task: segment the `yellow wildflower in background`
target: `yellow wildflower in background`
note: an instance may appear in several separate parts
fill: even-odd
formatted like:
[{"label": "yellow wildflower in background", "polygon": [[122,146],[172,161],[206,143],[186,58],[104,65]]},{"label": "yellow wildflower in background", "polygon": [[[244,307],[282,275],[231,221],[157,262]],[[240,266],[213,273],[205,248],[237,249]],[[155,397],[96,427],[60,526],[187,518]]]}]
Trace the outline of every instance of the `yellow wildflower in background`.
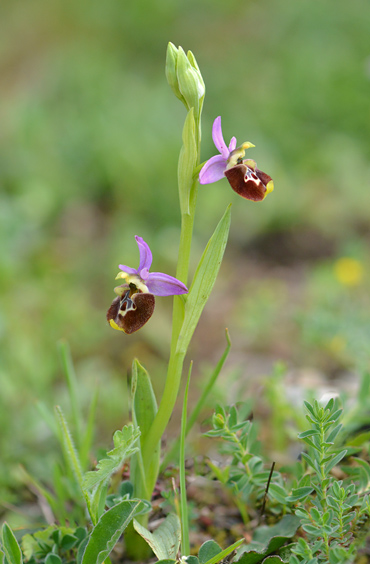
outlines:
[{"label": "yellow wildflower in background", "polygon": [[364,271],[362,263],[358,260],[348,257],[344,257],[339,259],[335,262],[334,269],[336,277],[341,284],[348,286],[353,286],[357,285],[362,282],[363,276]]}]

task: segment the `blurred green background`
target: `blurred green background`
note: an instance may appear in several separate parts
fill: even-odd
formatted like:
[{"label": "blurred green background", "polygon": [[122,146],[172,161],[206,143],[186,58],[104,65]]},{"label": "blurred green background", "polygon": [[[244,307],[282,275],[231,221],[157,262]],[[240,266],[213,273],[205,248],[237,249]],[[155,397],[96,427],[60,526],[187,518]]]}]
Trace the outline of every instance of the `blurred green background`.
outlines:
[{"label": "blurred green background", "polygon": [[[198,377],[218,358],[224,345],[224,327],[228,325],[234,345],[228,374],[242,390],[251,375],[268,374],[275,360],[283,359],[292,370],[306,367],[331,379],[339,374],[356,374],[368,364],[370,336],[368,295],[370,183],[370,5],[363,0],[302,0],[198,0],[88,1],[5,0],[2,4],[0,44],[1,103],[0,108],[0,254],[1,290],[0,333],[1,346],[0,399],[1,498],[8,510],[18,503],[17,468],[20,462],[41,478],[47,478],[53,453],[51,433],[34,405],[39,399],[51,408],[57,402],[70,411],[56,343],[65,338],[71,346],[83,404],[89,404],[95,386],[100,386],[97,439],[108,443],[114,429],[121,427],[128,414],[126,373],[136,354],[151,372],[158,395],[162,389],[170,333],[171,299],[158,298],[155,316],[143,330],[130,337],[109,329],[104,315],[112,300],[118,263],[135,266],[139,260],[134,234],[142,236],[153,248],[153,269],[174,274],[180,232],[176,172],[185,110],[167,85],[164,74],[165,51],[168,40],[194,52],[206,83],[203,123],[202,161],[215,154],[210,132],[214,117],[221,115],[226,142],[235,134],[240,143],[249,140],[257,146],[248,154],[275,180],[275,191],[260,205],[241,200],[224,181],[200,188],[193,249],[193,270],[206,242],[228,203],[234,203],[231,236],[220,278],[195,337],[192,352]],[[337,260],[345,255],[354,258],[360,273],[354,282],[343,281],[336,270]]]}]

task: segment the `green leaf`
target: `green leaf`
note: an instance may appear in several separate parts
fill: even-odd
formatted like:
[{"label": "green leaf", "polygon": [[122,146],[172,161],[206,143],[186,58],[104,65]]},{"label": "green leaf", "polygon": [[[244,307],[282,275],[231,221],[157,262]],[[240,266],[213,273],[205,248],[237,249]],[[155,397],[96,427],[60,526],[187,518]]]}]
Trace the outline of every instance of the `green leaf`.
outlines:
[{"label": "green leaf", "polygon": [[342,426],[343,425],[339,424],[331,431],[326,440],[326,442],[331,443],[333,443],[335,439],[342,427]]},{"label": "green leaf", "polygon": [[38,551],[41,545],[42,546],[51,550],[53,543],[59,544],[59,539],[62,539],[65,535],[67,538],[71,535],[74,539],[79,536],[83,530],[86,536],[86,532],[83,528],[76,529],[76,531],[69,527],[51,525],[45,529],[39,530],[31,534],[24,534],[21,541],[22,551],[25,557],[26,561],[30,560]]},{"label": "green leaf", "polygon": [[294,502],[304,498],[308,496],[314,489],[313,487],[307,486],[308,487],[303,487],[297,488],[292,490],[292,494],[286,498],[287,503],[288,502]]},{"label": "green leaf", "polygon": [[316,435],[320,435],[320,432],[317,430],[308,430],[304,432],[299,434],[298,437],[299,439],[303,439],[307,437],[310,437]]},{"label": "green leaf", "polygon": [[[145,368],[141,365],[137,359],[134,359],[132,366],[132,384],[131,388],[132,408],[132,416],[134,425],[136,430],[140,430],[141,435],[139,445],[143,444],[152,425],[157,411],[157,404],[150,377]],[[152,451],[152,456],[149,464],[144,469],[141,452],[141,449],[137,449],[137,453],[133,457],[131,462],[130,477],[134,486],[134,495],[139,498],[150,499],[158,476],[160,459],[160,440]]]},{"label": "green leaf", "polygon": [[286,499],[288,495],[284,488],[276,484],[270,484],[268,492],[275,500],[284,505],[286,504]]},{"label": "green leaf", "polygon": [[227,344],[225,349],[220,359],[210,377],[201,395],[188,420],[186,432],[188,435],[188,433],[194,424],[197,419],[199,414],[205,403],[218,377],[227,358],[231,348],[231,343],[228,329],[225,329],[225,332]]},{"label": "green leaf", "polygon": [[196,127],[194,117],[194,108],[191,108],[187,115],[184,125],[182,134],[183,144],[180,152],[178,166],[178,178],[179,194],[181,214],[190,214],[190,206],[189,208],[191,190],[194,182],[194,169],[197,163],[197,149],[195,133]]},{"label": "green leaf", "polygon": [[62,537],[61,543],[60,545],[63,550],[69,550],[76,545],[79,539],[74,535],[71,534],[67,534]]},{"label": "green leaf", "polygon": [[140,430],[134,428],[132,424],[123,427],[122,431],[118,429],[113,436],[114,447],[111,451],[107,452],[108,458],[101,459],[97,464],[97,470],[87,472],[84,477],[83,482],[83,488],[86,490],[90,490],[102,485],[104,486],[114,472],[120,469],[125,460],[138,450],[138,446],[136,446],[140,436]]},{"label": "green leaf", "polygon": [[134,520],[134,528],[147,542],[159,560],[171,559],[175,558],[179,549],[181,536],[181,526],[179,518],[176,514],[169,514],[161,525],[152,533],[145,528],[136,520]]},{"label": "green leaf", "polygon": [[313,407],[309,402],[305,401],[304,402],[305,406],[307,409],[311,414],[315,422],[317,420],[315,412]]},{"label": "green leaf", "polygon": [[221,547],[213,540],[209,540],[205,542],[204,542],[200,548],[199,551],[198,556],[199,562],[200,564],[204,564],[209,560],[216,556],[217,555],[222,551]]},{"label": "green leaf", "polygon": [[235,550],[244,542],[246,542],[244,538],[237,541],[230,546],[218,553],[214,556],[205,562],[204,564],[215,564],[219,562],[224,559]]},{"label": "green leaf", "polygon": [[228,206],[207,245],[198,265],[186,300],[184,321],[180,333],[177,346],[177,354],[185,354],[204,307],[209,297],[217,277],[224,253],[229,233],[231,212]]},{"label": "green leaf", "polygon": [[199,564],[199,560],[196,556],[192,555],[186,557],[186,563],[189,564]]},{"label": "green leaf", "polygon": [[81,409],[79,401],[78,385],[69,344],[64,340],[59,341],[59,348],[68,389],[73,423],[73,428],[76,439],[76,443],[80,449],[82,443],[82,433],[81,435],[82,424]]},{"label": "green leaf", "polygon": [[187,421],[187,409],[188,395],[193,363],[191,360],[188,375],[187,382],[184,395],[181,424],[180,442],[179,465],[180,491],[180,508],[181,530],[181,550],[182,554],[190,554],[189,529],[188,507],[186,491],[186,479],[185,456],[186,433]]},{"label": "green leaf", "polygon": [[45,564],[62,564],[62,560],[61,559],[58,555],[51,553],[49,553],[46,558],[45,560]]},{"label": "green leaf", "polygon": [[344,450],[336,455],[331,461],[330,463],[326,465],[325,470],[327,474],[346,456],[347,452],[347,450]]},{"label": "green leaf", "polygon": [[85,469],[89,466],[89,457],[93,441],[94,432],[95,426],[95,422],[98,400],[100,392],[99,385],[96,385],[93,396],[91,400],[88,412],[87,422],[85,431],[83,435],[82,442],[80,449],[80,457],[82,468]]},{"label": "green leaf", "polygon": [[5,559],[5,555],[3,551],[0,548],[0,564],[4,564]]},{"label": "green leaf", "polygon": [[55,411],[60,432],[61,437],[61,441],[63,449],[67,462],[75,477],[80,487],[82,494],[83,492],[83,482],[81,465],[78,454],[76,449],[64,415],[60,407],[56,405]]},{"label": "green leaf", "polygon": [[145,504],[140,500],[124,500],[105,512],[101,517],[93,529],[83,554],[82,560],[82,564],[102,564],[114,547],[119,538],[132,519],[140,513],[147,510]]},{"label": "green leaf", "polygon": [[238,564],[255,564],[264,561],[265,558],[275,552],[283,546],[287,540],[293,537],[300,525],[300,519],[292,515],[286,515],[275,525],[271,527],[265,526],[259,527],[254,534],[253,541],[242,549],[240,559],[234,561]]},{"label": "green leaf", "polygon": [[2,543],[6,558],[8,560],[8,564],[22,564],[23,560],[21,550],[15,537],[11,529],[5,521],[2,527],[1,535],[2,539]]}]

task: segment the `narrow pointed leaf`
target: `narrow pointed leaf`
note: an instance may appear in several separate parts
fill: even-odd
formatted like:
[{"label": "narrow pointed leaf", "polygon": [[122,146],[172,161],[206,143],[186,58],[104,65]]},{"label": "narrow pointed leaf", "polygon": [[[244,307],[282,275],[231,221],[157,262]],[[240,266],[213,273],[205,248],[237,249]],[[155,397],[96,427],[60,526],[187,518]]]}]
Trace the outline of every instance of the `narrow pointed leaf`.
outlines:
[{"label": "narrow pointed leaf", "polygon": [[78,454],[73,441],[67,422],[61,409],[59,406],[55,406],[55,411],[60,432],[61,440],[65,456],[68,464],[74,475],[76,480],[80,487],[82,494],[83,492],[83,480],[81,464],[79,458]]},{"label": "narrow pointed leaf", "polygon": [[[132,366],[132,383],[131,390],[132,412],[133,422],[136,429],[140,429],[140,446],[143,444],[152,425],[157,412],[157,404],[150,377],[145,368],[135,359]],[[159,470],[160,454],[160,442],[158,442],[153,452],[150,464],[144,468],[140,448],[131,461],[130,479],[134,486],[135,497],[149,499],[155,486]]]},{"label": "narrow pointed leaf", "polygon": [[346,456],[347,452],[347,450],[341,452],[334,457],[331,462],[327,465],[325,469],[327,474]]},{"label": "narrow pointed leaf", "polygon": [[185,315],[183,325],[179,336],[177,348],[177,353],[185,354],[204,307],[209,297],[217,277],[223,257],[229,233],[231,211],[229,205],[207,245],[196,270],[185,305]]},{"label": "narrow pointed leaf", "polygon": [[308,496],[313,490],[315,488],[308,486],[307,487],[303,487],[297,488],[292,490],[292,494],[286,498],[286,501],[290,502],[294,502],[304,498]]},{"label": "narrow pointed leaf", "polygon": [[175,559],[180,546],[181,532],[181,526],[179,518],[176,514],[169,514],[161,525],[152,533],[149,531],[136,520],[134,520],[134,528],[147,542],[159,560]]},{"label": "narrow pointed leaf", "polygon": [[6,558],[9,564],[22,564],[23,560],[20,548],[14,534],[8,524],[4,523],[2,527],[1,535],[2,539],[2,543]]}]

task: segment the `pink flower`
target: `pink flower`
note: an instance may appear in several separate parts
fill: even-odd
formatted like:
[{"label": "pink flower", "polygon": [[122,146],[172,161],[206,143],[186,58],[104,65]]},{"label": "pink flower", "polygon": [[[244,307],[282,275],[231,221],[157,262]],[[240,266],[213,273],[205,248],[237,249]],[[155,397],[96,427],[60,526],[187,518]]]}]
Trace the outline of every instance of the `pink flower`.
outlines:
[{"label": "pink flower", "polygon": [[226,176],[233,190],[246,199],[254,201],[261,201],[273,190],[274,185],[271,177],[258,169],[254,160],[250,159],[242,160],[245,155],[245,150],[255,146],[249,142],[243,143],[240,147],[236,148],[236,138],[232,137],[228,147],[227,147],[223,138],[221,123],[221,118],[219,115],[213,123],[212,136],[214,143],[220,154],[212,157],[204,164],[199,174],[199,180],[200,184],[207,184],[215,182]]},{"label": "pink flower", "polygon": [[136,236],[135,238],[139,248],[140,258],[139,266],[137,269],[124,265],[119,265],[120,271],[115,279],[122,279],[126,282],[114,289],[117,296],[113,301],[107,313],[107,319],[109,323],[113,328],[124,332],[130,334],[141,328],[150,318],[154,312],[155,302],[154,295],[161,296],[179,295],[187,293],[188,289],[182,282],[171,276],[160,272],[149,272],[152,262],[152,254],[150,249],[146,242],[140,237]]}]

